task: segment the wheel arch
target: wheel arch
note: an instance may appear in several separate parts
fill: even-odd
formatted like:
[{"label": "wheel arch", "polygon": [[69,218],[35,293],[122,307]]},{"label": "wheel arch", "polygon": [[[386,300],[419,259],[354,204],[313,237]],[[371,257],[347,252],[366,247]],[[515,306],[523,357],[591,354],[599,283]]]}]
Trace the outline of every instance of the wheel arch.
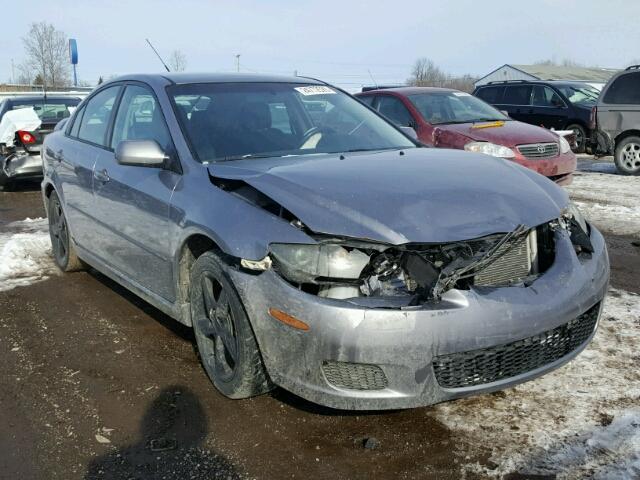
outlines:
[{"label": "wheel arch", "polygon": [[182,323],[192,326],[191,314],[189,306],[190,301],[189,296],[190,275],[193,264],[202,254],[211,251],[221,254],[222,250],[218,243],[209,235],[199,232],[193,232],[184,239],[177,250],[175,266],[176,276],[176,299],[181,311]]},{"label": "wheel arch", "polygon": [[625,139],[631,136],[635,136],[640,137],[640,130],[636,129],[629,129],[631,130],[626,130],[619,134],[615,139],[615,144],[614,149],[617,149],[618,145]]}]

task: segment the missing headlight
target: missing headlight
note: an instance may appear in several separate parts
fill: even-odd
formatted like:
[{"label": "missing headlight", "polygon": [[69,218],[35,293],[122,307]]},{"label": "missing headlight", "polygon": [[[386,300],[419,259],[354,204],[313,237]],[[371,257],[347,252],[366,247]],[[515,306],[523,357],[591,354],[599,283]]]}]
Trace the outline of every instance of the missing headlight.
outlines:
[{"label": "missing headlight", "polygon": [[447,291],[453,288],[468,289],[477,286],[524,286],[541,274],[552,264],[555,253],[553,233],[546,224],[534,230],[521,226],[506,234],[498,234],[472,240],[445,244],[409,244],[397,246],[385,246],[363,242],[351,243],[320,243],[315,245],[273,244],[271,248],[274,269],[286,280],[305,292],[328,298],[341,299],[352,299],[364,297],[393,300],[393,305],[418,305],[428,301],[437,301]]}]

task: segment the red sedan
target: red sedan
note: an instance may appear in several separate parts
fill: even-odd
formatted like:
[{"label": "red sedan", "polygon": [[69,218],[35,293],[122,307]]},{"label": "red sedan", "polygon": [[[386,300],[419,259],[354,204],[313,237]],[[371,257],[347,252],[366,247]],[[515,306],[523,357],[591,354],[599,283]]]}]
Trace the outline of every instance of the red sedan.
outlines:
[{"label": "red sedan", "polygon": [[358,98],[400,126],[411,127],[415,130],[420,141],[428,145],[440,148],[462,149],[512,160],[541,174],[562,185],[570,184],[576,165],[576,157],[566,139],[549,130],[513,120],[483,101],[469,94],[455,90],[429,87],[403,87],[397,88],[373,90],[357,94]]}]

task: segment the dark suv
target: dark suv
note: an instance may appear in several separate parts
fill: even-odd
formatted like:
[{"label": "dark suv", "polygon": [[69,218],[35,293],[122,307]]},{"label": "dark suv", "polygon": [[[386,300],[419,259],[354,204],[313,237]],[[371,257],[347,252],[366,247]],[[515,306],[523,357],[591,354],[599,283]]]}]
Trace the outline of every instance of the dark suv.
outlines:
[{"label": "dark suv", "polygon": [[595,154],[606,155],[613,154],[617,168],[624,174],[633,175],[640,175],[640,65],[632,66],[612,77],[603,90],[597,105],[594,109],[593,121],[594,125],[593,147]]},{"label": "dark suv", "polygon": [[574,150],[578,153],[584,152],[585,148],[589,143],[591,137],[590,120],[591,110],[596,104],[600,92],[592,86],[583,82],[561,81],[518,81],[493,82],[476,88],[473,94],[488,103],[506,112],[516,120],[551,129],[562,130],[573,130],[576,135],[576,146]]}]

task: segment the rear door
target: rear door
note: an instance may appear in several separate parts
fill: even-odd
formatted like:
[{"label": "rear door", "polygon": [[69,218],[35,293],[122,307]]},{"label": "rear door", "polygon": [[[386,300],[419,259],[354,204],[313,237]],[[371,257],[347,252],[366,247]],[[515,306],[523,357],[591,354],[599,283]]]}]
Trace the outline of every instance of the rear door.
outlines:
[{"label": "rear door", "polygon": [[548,86],[540,85],[534,85],[532,95],[532,105],[533,113],[531,117],[530,123],[550,129],[554,128],[558,130],[563,128],[567,124],[568,111],[568,107],[557,92]]},{"label": "rear door", "polygon": [[102,89],[87,100],[84,105],[74,116],[63,137],[58,135],[59,141],[49,146],[52,150],[47,156],[53,164],[56,177],[54,181],[64,198],[65,210],[72,236],[77,244],[89,251],[99,247],[102,238],[97,234],[94,225],[93,171],[97,155],[106,148],[106,135],[116,99],[121,89],[120,84]]},{"label": "rear door", "polygon": [[498,107],[502,110],[506,110],[511,118],[528,123],[530,123],[533,119],[533,111],[531,103],[532,87],[531,85],[523,84],[511,84],[505,86],[502,104]]},{"label": "rear door", "polygon": [[176,298],[172,278],[172,261],[169,238],[169,206],[173,191],[182,176],[170,165],[162,168],[121,165],[116,162],[114,151],[120,142],[126,140],[155,140],[172,159],[177,162],[177,155],[160,106],[152,90],[144,84],[133,83],[127,84],[118,107],[108,148],[98,153],[94,174],[95,209],[102,242],[100,256],[109,266],[136,284],[171,302]]}]

